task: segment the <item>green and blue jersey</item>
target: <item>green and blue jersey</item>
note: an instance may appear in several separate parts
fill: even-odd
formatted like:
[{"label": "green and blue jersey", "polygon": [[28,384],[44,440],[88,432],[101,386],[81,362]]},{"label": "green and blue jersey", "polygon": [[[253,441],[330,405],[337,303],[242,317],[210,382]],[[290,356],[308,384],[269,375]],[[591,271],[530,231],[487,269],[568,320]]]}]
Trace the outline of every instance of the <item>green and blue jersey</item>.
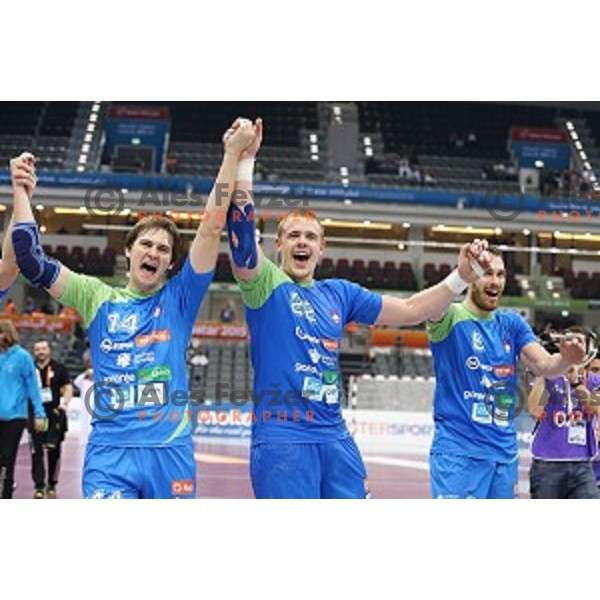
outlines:
[{"label": "green and blue jersey", "polygon": [[69,273],[66,289],[60,301],[80,313],[89,338],[94,370],[94,387],[93,430],[89,439],[90,444],[118,447],[157,447],[190,443],[191,435],[189,408],[189,395],[185,355],[198,310],[215,273],[201,274],[195,273],[188,259],[181,271],[158,291],[149,295],[142,295],[131,290],[114,288],[95,278]]},{"label": "green and blue jersey", "polygon": [[309,285],[297,284],[270,260],[264,258],[259,275],[251,282],[238,281],[242,292],[250,334],[252,361],[254,369],[254,406],[253,443],[278,442],[324,442],[349,436],[341,411],[341,377],[339,359],[340,345],[346,324],[353,322],[373,325],[381,313],[382,297],[348,281],[332,280],[313,282]]},{"label": "green and blue jersey", "polygon": [[457,455],[500,462],[509,462],[515,459],[518,451],[514,419],[516,411],[524,408],[526,391],[519,391],[517,384],[517,363],[523,347],[536,342],[536,337],[527,322],[517,312],[497,310],[488,318],[479,317],[468,310],[464,304],[453,304],[442,321],[427,325],[434,362],[436,385],[434,400],[435,433],[431,453]]}]

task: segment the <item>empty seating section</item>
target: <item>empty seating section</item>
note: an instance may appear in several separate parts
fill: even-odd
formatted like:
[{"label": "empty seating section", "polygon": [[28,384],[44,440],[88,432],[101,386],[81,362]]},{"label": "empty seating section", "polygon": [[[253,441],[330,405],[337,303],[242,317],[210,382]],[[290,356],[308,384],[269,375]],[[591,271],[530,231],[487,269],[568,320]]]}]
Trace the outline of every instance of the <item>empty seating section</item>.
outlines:
[{"label": "empty seating section", "polygon": [[72,131],[79,106],[79,102],[2,102],[0,109],[0,164],[6,165],[9,159],[26,150],[34,152],[39,158],[38,169],[42,171],[47,170],[63,170]]},{"label": "empty seating section", "polygon": [[77,272],[95,276],[112,276],[115,274],[116,258],[116,253],[113,248],[108,247],[101,251],[98,247],[91,247],[86,250],[79,246],[74,246],[69,250],[66,245],[58,245],[54,248],[48,245],[43,246],[45,254],[58,260],[67,267]]},{"label": "empty seating section", "polygon": [[167,166],[169,174],[214,177],[221,160],[222,148],[218,141],[229,124],[239,115],[245,115],[251,118],[262,117],[265,122],[264,140],[257,168],[257,178],[265,180],[308,181],[325,181],[325,174],[322,162],[310,160],[308,133],[303,138],[303,133],[319,130],[317,102],[204,102],[200,104],[193,102],[161,102],[169,107],[172,121],[171,136]]},{"label": "empty seating section", "polygon": [[[554,119],[558,113],[554,108],[488,103],[462,102],[358,102],[361,133],[380,135],[383,142],[384,155],[376,158],[390,163],[392,155],[410,157],[413,164],[417,164],[435,180],[436,187],[447,189],[485,190],[490,189],[507,192],[518,191],[517,181],[487,181],[482,178],[482,168],[496,163],[507,163],[511,160],[508,144],[511,126],[540,127],[555,127]],[[374,173],[368,175],[368,181],[375,185],[398,185],[398,174],[387,172],[383,174]]]},{"label": "empty seating section", "polygon": [[580,271],[576,273],[569,269],[561,269],[559,273],[562,277],[564,281],[565,288],[570,291],[570,294],[573,299],[596,299],[600,298],[600,272],[590,273],[586,271]]}]

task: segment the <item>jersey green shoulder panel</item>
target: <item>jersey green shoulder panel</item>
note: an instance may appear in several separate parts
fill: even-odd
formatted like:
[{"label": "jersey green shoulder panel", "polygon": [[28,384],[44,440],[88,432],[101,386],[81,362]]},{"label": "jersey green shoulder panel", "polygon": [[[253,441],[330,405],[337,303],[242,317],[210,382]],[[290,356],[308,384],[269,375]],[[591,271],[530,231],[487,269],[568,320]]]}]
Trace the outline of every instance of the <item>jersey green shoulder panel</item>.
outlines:
[{"label": "jersey green shoulder panel", "polygon": [[260,271],[257,277],[251,281],[243,281],[236,277],[236,279],[242,292],[243,301],[248,308],[255,309],[261,308],[265,304],[272,294],[275,289],[284,283],[292,281],[278,266],[268,259],[264,258]]}]

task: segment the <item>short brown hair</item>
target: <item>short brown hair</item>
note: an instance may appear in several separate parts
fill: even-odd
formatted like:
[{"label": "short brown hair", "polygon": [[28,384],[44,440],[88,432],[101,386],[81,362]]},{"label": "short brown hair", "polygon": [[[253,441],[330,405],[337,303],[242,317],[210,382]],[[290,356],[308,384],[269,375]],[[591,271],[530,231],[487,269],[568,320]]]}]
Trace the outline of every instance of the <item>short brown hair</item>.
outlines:
[{"label": "short brown hair", "polygon": [[172,264],[177,264],[181,258],[183,253],[183,243],[181,235],[176,225],[170,219],[163,217],[157,217],[149,216],[139,221],[128,233],[125,240],[125,249],[130,250],[139,237],[148,231],[155,230],[162,230],[166,232],[170,235],[172,242]]},{"label": "short brown hair", "polygon": [[324,238],[324,230],[323,226],[317,217],[313,210],[305,209],[298,209],[285,214],[279,219],[277,235],[278,240],[284,233],[284,226],[287,221],[291,218],[295,220],[304,219],[308,221],[314,221],[320,226],[321,234]]},{"label": "short brown hair", "polygon": [[6,346],[11,347],[19,343],[19,337],[16,329],[12,321],[8,320],[0,320],[0,335],[5,336],[6,340]]}]

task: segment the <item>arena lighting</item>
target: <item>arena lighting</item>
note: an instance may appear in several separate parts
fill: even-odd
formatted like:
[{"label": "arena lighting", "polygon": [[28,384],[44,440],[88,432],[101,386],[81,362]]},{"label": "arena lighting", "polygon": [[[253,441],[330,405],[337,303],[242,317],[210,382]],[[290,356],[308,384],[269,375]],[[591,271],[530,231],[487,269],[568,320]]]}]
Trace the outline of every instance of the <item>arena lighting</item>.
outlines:
[{"label": "arena lighting", "polygon": [[370,147],[366,147],[365,150],[365,155],[369,157],[372,157],[373,155],[373,149]]},{"label": "arena lighting", "polygon": [[579,137],[576,131],[572,131],[571,134],[571,136],[572,140],[577,141],[579,140]]},{"label": "arena lighting", "polygon": [[580,141],[576,141],[575,144],[574,144],[577,150],[582,150],[583,148],[583,146],[581,142]]},{"label": "arena lighting", "polygon": [[545,165],[543,161],[539,160],[536,160],[534,164],[535,167],[540,169],[544,168]]},{"label": "arena lighting", "polygon": [[523,229],[522,232],[523,235],[529,236],[531,233],[532,232],[528,229]]},{"label": "arena lighting", "polygon": [[571,121],[567,121],[566,124],[567,129],[571,131],[575,129],[573,123]]},{"label": "arena lighting", "polygon": [[592,170],[592,166],[590,162],[589,161],[585,161],[587,162],[584,162],[584,167],[586,170],[590,171]]},{"label": "arena lighting", "polygon": [[318,138],[317,134],[310,134],[309,137],[309,142],[312,144],[314,144],[318,142]]},{"label": "arena lighting", "polygon": [[489,236],[502,234],[502,229],[498,228],[477,228],[470,226],[466,227],[454,226],[439,225],[436,227],[432,227],[431,230],[434,233],[450,233]]},{"label": "arena lighting", "polygon": [[586,153],[584,152],[586,151],[581,150],[579,153],[581,159],[585,161],[587,161],[588,158]]},{"label": "arena lighting", "polygon": [[[327,235],[327,243],[359,244],[385,248],[397,248],[400,243],[404,248],[413,247],[421,247],[427,249],[442,249],[454,252],[462,248],[463,244],[452,242],[414,241],[407,240],[402,242],[392,239],[375,239],[342,237]],[[521,247],[512,245],[498,244],[498,249],[504,253],[546,254],[561,255],[569,254],[568,250],[559,248]],[[131,225],[82,223],[82,229],[94,231],[98,230],[127,232],[131,230]],[[580,257],[593,256],[600,256],[600,250],[574,250],[572,253]],[[194,237],[197,233],[197,229],[180,229],[180,233]],[[276,234],[263,234],[262,238],[272,240],[276,239]],[[136,219],[137,213],[132,211],[131,216]],[[596,236],[599,242],[600,236]]]},{"label": "arena lighting", "polygon": [[37,204],[35,207],[35,209],[39,211],[44,210],[45,206],[41,204]]},{"label": "arena lighting", "polygon": [[402,227],[406,229],[409,229],[411,226],[411,224],[407,222],[406,222],[402,224]]},{"label": "arena lighting", "polygon": [[344,229],[368,229],[373,230],[388,231],[392,230],[392,225],[388,223],[375,223],[367,220],[360,223],[359,222],[343,221],[329,219],[322,222],[330,227],[334,227]]}]

